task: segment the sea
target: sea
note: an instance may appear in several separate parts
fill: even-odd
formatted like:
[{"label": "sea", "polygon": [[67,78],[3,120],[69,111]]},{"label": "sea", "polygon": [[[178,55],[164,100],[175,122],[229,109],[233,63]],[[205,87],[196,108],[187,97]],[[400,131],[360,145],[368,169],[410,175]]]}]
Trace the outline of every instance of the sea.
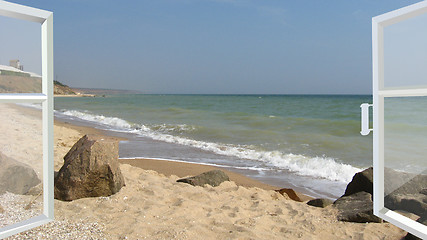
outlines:
[{"label": "sea", "polygon": [[127,94],[125,95],[106,95],[102,97],[67,97],[55,98],[55,116],[64,121],[98,128],[107,131],[112,135],[126,137],[127,141],[120,142],[119,158],[150,158],[197,163],[221,167],[281,188],[293,188],[312,197],[337,198],[342,195],[355,173],[372,166],[372,134],[368,136],[360,136],[360,104],[365,103],[372,103],[372,96],[368,95],[183,95]]}]

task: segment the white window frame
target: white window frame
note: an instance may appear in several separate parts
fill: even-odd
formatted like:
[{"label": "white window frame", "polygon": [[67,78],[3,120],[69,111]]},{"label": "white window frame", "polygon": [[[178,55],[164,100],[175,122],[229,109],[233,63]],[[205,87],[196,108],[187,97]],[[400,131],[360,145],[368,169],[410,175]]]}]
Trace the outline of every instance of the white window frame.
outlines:
[{"label": "white window frame", "polygon": [[373,193],[373,200],[374,204],[373,209],[374,214],[383,219],[423,239],[427,239],[427,226],[410,219],[389,209],[384,206],[384,98],[389,97],[400,97],[427,96],[427,88],[414,88],[410,89],[406,87],[387,89],[384,88],[384,28],[397,23],[423,14],[427,14],[427,1],[423,1],[400,9],[377,16],[372,19],[372,39],[373,61],[373,156],[374,160],[373,167],[374,178]]},{"label": "white window frame", "polygon": [[53,146],[53,13],[48,11],[42,10],[4,1],[0,1],[0,15],[23,20],[40,23],[41,27],[42,73],[42,93],[31,93],[23,94],[19,93],[13,94],[0,94],[0,103],[42,103],[42,119],[43,159],[43,214],[2,228],[0,228],[0,239],[28,230],[49,222],[54,219],[54,166],[53,161],[54,157]]}]

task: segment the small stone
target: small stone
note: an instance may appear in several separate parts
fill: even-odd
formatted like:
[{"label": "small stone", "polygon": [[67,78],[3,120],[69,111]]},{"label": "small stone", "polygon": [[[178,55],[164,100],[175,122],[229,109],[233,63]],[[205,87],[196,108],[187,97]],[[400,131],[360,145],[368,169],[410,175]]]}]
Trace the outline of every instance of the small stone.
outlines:
[{"label": "small stone", "polygon": [[4,213],[4,210],[0,204],[0,214]]},{"label": "small stone", "polygon": [[302,201],[295,191],[293,189],[287,188],[283,188],[279,190],[274,190],[277,192],[284,196],[285,196],[285,194],[291,199],[295,201],[302,202]]},{"label": "small stone", "polygon": [[223,171],[219,170],[214,170],[206,172],[205,172],[199,175],[187,178],[177,180],[177,182],[180,182],[187,183],[194,186],[203,186],[207,184],[212,186],[214,187],[219,186],[222,182],[227,181],[229,181],[229,178]]},{"label": "small stone", "polygon": [[332,204],[333,202],[333,201],[329,199],[319,198],[318,199],[314,199],[307,202],[307,206],[308,205],[316,207],[324,208]]}]

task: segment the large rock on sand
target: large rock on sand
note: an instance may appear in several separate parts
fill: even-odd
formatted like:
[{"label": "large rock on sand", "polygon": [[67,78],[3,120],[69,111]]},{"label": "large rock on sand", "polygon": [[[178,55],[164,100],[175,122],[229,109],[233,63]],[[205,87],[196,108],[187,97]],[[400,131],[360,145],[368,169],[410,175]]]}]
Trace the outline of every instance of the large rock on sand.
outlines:
[{"label": "large rock on sand", "polygon": [[205,172],[199,175],[187,178],[177,180],[177,182],[180,182],[187,183],[194,186],[203,186],[206,184],[210,185],[214,187],[219,186],[222,182],[227,181],[229,181],[229,178],[223,171],[219,170],[214,170],[206,172]]},{"label": "large rock on sand", "polygon": [[94,135],[85,135],[74,145],[64,158],[64,164],[59,171],[55,179],[55,199],[68,201],[83,198],[90,197],[109,196],[119,191],[125,184],[124,179],[119,168],[118,155],[118,140],[104,139],[100,136]]},{"label": "large rock on sand", "polygon": [[342,221],[351,222],[363,223],[368,222],[375,222],[380,223],[383,221],[378,217],[373,214],[373,208],[372,195],[366,192],[362,191],[348,196],[343,196],[336,200],[332,205],[337,208],[339,212],[338,215],[338,220]]},{"label": "large rock on sand", "polygon": [[427,212],[427,177],[426,172],[416,175],[417,174],[398,172],[391,170],[386,169],[385,174],[385,194],[384,203],[386,207],[392,210],[402,210],[406,211],[411,212],[420,216]]},{"label": "large rock on sand", "polygon": [[363,191],[368,193],[373,194],[373,169],[374,168],[370,167],[361,172],[356,173],[353,177],[352,181],[348,184],[344,194],[343,196],[348,196],[353,194],[359,192]]},{"label": "large rock on sand", "polygon": [[[386,207],[392,210],[404,210],[418,215],[427,212],[427,175],[424,173],[418,174],[399,172],[389,168],[384,168],[384,179],[385,177],[384,188],[385,195],[384,202]],[[373,194],[373,168],[371,167],[361,172],[355,174],[351,182],[347,186],[344,196],[350,196],[361,191]]]},{"label": "large rock on sand", "polygon": [[29,166],[23,163],[21,163],[0,153],[0,194],[2,194],[6,191],[16,194],[26,194],[31,188],[35,186],[41,182],[34,170]]}]

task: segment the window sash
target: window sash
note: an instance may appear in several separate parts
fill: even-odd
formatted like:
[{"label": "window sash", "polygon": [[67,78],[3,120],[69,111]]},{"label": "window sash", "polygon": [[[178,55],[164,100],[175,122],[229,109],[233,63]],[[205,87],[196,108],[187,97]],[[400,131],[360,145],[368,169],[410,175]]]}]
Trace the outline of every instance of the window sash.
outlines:
[{"label": "window sash", "polygon": [[53,13],[48,11],[43,10],[3,1],[0,1],[0,15],[8,17],[41,23],[42,77],[42,93],[34,94],[0,94],[0,103],[42,103],[42,124],[43,158],[43,214],[2,228],[0,228],[0,239],[4,238],[36,227],[54,220],[54,166],[53,161],[54,157],[53,146],[53,70]]},{"label": "window sash", "polygon": [[384,89],[384,28],[391,25],[419,15],[427,13],[427,2],[423,1],[373,18],[372,23],[373,84],[373,168],[374,177],[373,196],[373,210],[374,214],[383,219],[423,239],[427,239],[427,226],[417,222],[393,211],[384,206],[384,99],[387,97],[399,97],[422,96],[427,96],[427,88],[408,88]]}]

